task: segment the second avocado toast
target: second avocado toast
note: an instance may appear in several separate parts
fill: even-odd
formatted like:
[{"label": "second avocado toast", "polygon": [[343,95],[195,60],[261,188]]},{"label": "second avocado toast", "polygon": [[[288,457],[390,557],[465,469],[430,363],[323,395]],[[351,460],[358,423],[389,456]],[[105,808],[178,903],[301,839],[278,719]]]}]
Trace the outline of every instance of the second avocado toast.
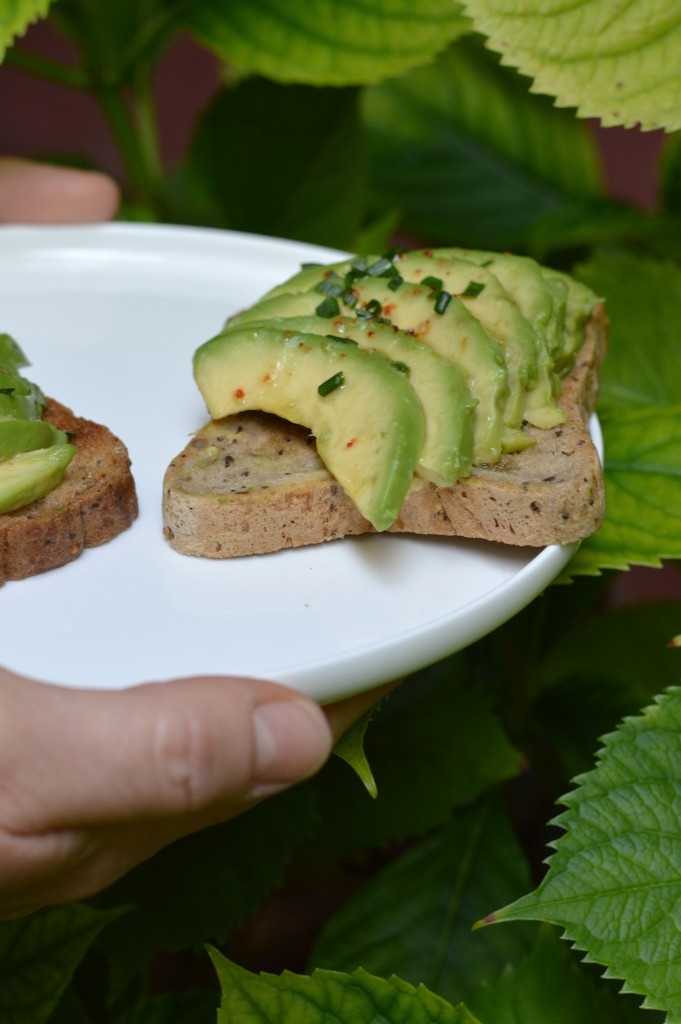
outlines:
[{"label": "second avocado toast", "polygon": [[356,258],[327,266],[309,265],[230,320],[222,333],[196,350],[194,376],[213,418],[172,462],[164,479],[164,531],[172,546],[181,553],[218,558],[267,552],[375,530],[472,537],[530,546],[572,542],[592,533],[602,521],[604,503],[601,464],[586,427],[597,398],[599,369],[607,343],[606,321],[601,301],[585,286],[522,256],[439,248]]}]

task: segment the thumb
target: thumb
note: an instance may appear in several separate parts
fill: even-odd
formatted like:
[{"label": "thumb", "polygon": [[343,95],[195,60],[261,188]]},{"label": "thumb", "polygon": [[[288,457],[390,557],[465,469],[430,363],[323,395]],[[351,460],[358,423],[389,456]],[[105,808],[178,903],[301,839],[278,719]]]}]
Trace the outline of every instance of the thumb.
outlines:
[{"label": "thumb", "polygon": [[112,178],[103,173],[40,163],[14,157],[0,157],[0,223],[84,223],[110,220],[116,213],[120,200],[118,187]]},{"label": "thumb", "polygon": [[147,819],[177,819],[177,834],[228,817],[256,800],[313,774],[330,754],[331,732],[319,706],[291,690],[266,681],[238,678],[200,678],[145,685],[118,692],[71,690],[9,676],[0,694],[7,730],[0,745],[0,768],[5,779],[13,782],[4,789],[2,813],[5,826],[25,833]]}]

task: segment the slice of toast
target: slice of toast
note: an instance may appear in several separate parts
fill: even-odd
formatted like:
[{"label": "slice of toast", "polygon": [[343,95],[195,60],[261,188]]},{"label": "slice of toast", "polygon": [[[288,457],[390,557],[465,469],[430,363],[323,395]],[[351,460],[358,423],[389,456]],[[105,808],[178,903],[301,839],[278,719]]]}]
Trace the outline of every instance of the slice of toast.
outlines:
[{"label": "slice of toast", "polygon": [[138,510],[134,481],[130,471],[130,461],[126,446],[105,427],[74,415],[72,411],[49,398],[44,418],[59,428],[72,433],[76,452],[60,484],[44,497],[15,511],[0,515],[0,584],[10,580],[18,580],[56,568],[77,558],[86,547],[93,547],[107,542],[129,527],[136,518]]},{"label": "slice of toast", "polygon": [[[167,468],[163,488],[164,534],[173,548],[186,555],[219,558],[265,553],[373,531],[321,462],[309,431],[263,413],[247,412],[206,424]],[[563,380],[560,403],[568,418],[562,426],[548,430],[526,427],[537,443],[520,452],[503,455],[496,465],[476,467],[471,475],[448,489],[415,482],[390,532],[466,537],[534,547],[570,543],[596,531],[604,515],[603,477],[599,457],[587,429],[598,395],[599,370],[607,345],[607,322],[602,304],[595,308],[585,328],[585,340],[570,374]]]}]

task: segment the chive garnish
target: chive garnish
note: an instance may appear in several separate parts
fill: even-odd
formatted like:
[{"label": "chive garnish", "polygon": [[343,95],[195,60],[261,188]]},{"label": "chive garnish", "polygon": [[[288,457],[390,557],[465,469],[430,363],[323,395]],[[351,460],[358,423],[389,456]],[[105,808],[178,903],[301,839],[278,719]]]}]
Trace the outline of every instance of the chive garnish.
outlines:
[{"label": "chive garnish", "polygon": [[397,370],[403,374],[408,375],[410,371],[409,366],[403,362],[399,361],[392,361],[391,365]]},{"label": "chive garnish", "polygon": [[439,293],[443,289],[443,284],[442,280],[436,277],[432,276],[428,276],[423,279],[422,284],[430,288],[434,291]]},{"label": "chive garnish", "polygon": [[318,393],[321,397],[324,397],[340,387],[344,386],[345,382],[344,373],[340,371],[320,384],[317,389]]},{"label": "chive garnish", "polygon": [[316,285],[314,290],[322,294],[333,297],[340,296],[343,291],[343,282],[339,275],[333,272]]},{"label": "chive garnish", "polygon": [[371,299],[361,308],[357,310],[357,316],[367,319],[379,317],[382,311],[381,303],[376,299]]},{"label": "chive garnish", "polygon": [[452,295],[448,292],[442,289],[437,296],[434,308],[435,312],[441,315],[444,313],[452,299]]},{"label": "chive garnish", "polygon": [[464,291],[459,294],[463,297],[478,297],[485,287],[485,284],[471,280]]},{"label": "chive garnish", "polygon": [[335,297],[329,296],[316,307],[315,311],[318,316],[325,318],[330,318],[340,314],[340,308],[337,300]]},{"label": "chive garnish", "polygon": [[379,277],[394,269],[391,260],[385,257],[381,257],[372,264],[367,267],[367,275],[374,277]]},{"label": "chive garnish", "polygon": [[388,283],[388,287],[395,292],[403,283],[404,279],[397,273],[393,276],[392,276]]}]

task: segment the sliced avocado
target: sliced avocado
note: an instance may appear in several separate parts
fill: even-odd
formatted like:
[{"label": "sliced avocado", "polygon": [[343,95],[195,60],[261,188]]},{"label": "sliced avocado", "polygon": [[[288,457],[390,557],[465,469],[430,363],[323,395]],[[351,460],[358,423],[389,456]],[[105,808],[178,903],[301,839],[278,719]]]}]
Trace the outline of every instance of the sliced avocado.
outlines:
[{"label": "sliced avocado", "polygon": [[473,411],[477,403],[472,397],[464,376],[456,365],[437,356],[430,348],[396,327],[371,320],[338,316],[330,320],[319,317],[299,317],[272,319],[260,323],[271,328],[353,340],[361,347],[376,351],[404,373],[421,401],[425,416],[425,435],[421,455],[416,467],[417,475],[440,486],[450,486],[459,478],[470,475],[472,464],[473,430]]},{"label": "sliced avocado", "polygon": [[0,367],[9,372],[15,372],[22,367],[29,365],[27,358],[20,347],[10,335],[5,333],[0,333]]},{"label": "sliced avocado", "polygon": [[441,315],[435,312],[433,302],[424,288],[405,283],[396,291],[391,290],[387,279],[359,278],[353,284],[352,306],[345,303],[341,297],[327,297],[315,291],[279,295],[262,300],[230,321],[230,326],[277,317],[323,315],[320,311],[327,310],[329,320],[339,313],[372,318],[367,306],[384,319],[388,317],[395,326],[410,333],[441,357],[455,364],[463,372],[472,396],[478,403],[474,413],[473,464],[495,463],[506,446],[524,447],[532,441],[523,431],[507,428],[504,422],[504,411],[508,395],[505,360],[498,344],[489,337],[479,323],[458,300],[453,299]]},{"label": "sliced avocado", "polygon": [[461,257],[489,268],[511,296],[523,315],[546,340],[546,346],[554,363],[562,351],[567,293],[567,285],[557,278],[549,279],[540,264],[530,257],[507,253],[451,248],[439,248],[433,252]]},{"label": "sliced avocado", "polygon": [[69,444],[58,444],[47,448],[19,453],[0,463],[0,515],[16,510],[44,496],[61,482],[67,467],[75,452],[75,447]]},{"label": "sliced avocado", "polygon": [[0,371],[0,416],[8,415],[28,419],[41,417],[45,408],[45,396],[39,387],[18,374]]},{"label": "sliced avocado", "polygon": [[381,356],[351,343],[310,334],[245,325],[242,329],[232,328],[201,346],[194,355],[194,376],[213,419],[246,410],[262,410],[310,428],[316,438],[319,455],[362,514],[380,531],[386,529],[397,517],[413,479],[424,438],[424,418],[421,404],[406,377]]},{"label": "sliced avocado", "polygon": [[538,332],[524,316],[512,297],[489,267],[452,255],[441,255],[442,250],[413,250],[395,256],[393,263],[399,275],[411,283],[428,283],[432,290],[443,290],[458,297],[492,337],[500,343],[507,364],[511,397],[517,404],[506,408],[506,421],[516,425],[524,420],[535,426],[548,429],[565,421],[565,415],[555,401],[561,386],[553,370],[553,362],[544,332]]},{"label": "sliced avocado", "polygon": [[40,420],[7,419],[0,421],[0,461],[7,459],[20,452],[25,452],[48,447],[55,444],[64,444],[67,440],[66,434],[47,422]]}]

